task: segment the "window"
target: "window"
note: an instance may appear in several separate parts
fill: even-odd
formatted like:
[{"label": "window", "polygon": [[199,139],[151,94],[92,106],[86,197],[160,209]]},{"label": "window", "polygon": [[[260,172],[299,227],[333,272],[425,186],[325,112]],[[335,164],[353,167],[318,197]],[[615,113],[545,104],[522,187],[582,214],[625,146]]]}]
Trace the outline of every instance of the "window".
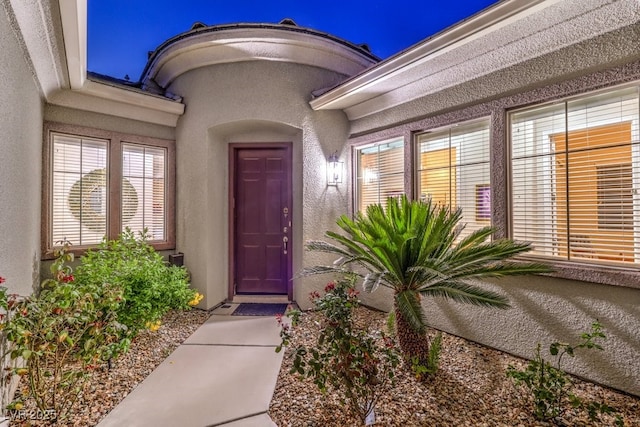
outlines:
[{"label": "window", "polygon": [[640,184],[639,103],[638,87],[632,87],[591,94],[552,105],[531,108],[510,114],[512,170],[512,234],[514,239],[532,241],[534,248],[533,254],[551,258],[584,262],[626,265],[636,263],[640,258],[640,200],[637,195]]},{"label": "window", "polygon": [[73,248],[82,250],[99,243],[105,236],[110,239],[115,238],[127,227],[136,232],[147,229],[149,242],[158,249],[170,249],[174,247],[174,221],[173,208],[174,176],[173,141],[162,140],[57,124],[46,123],[46,134],[45,183],[43,187],[44,215],[43,250],[45,258],[51,257],[55,246],[62,240],[69,240]]},{"label": "window", "polygon": [[108,141],[93,139],[74,137],[62,134],[52,134],[53,148],[52,215],[52,238],[54,242],[66,239],[78,246],[84,246],[99,243],[105,234],[107,227],[107,153]]},{"label": "window", "polygon": [[425,201],[428,197],[434,202],[462,209],[462,218],[461,223],[465,224],[464,235],[491,224],[490,150],[490,139],[489,120],[467,123],[417,135],[416,162],[417,167],[416,182],[417,196]]},{"label": "window", "polygon": [[153,241],[164,241],[165,229],[166,208],[165,204],[166,196],[165,174],[166,168],[166,149],[162,148],[128,144],[123,144],[122,157],[123,165],[121,203],[122,208],[121,213],[122,223],[134,230],[147,230]]},{"label": "window", "polygon": [[357,176],[356,206],[358,210],[364,212],[369,205],[378,203],[386,207],[386,200],[390,197],[398,197],[404,193],[404,143],[402,138],[390,141],[383,142],[356,148]]}]

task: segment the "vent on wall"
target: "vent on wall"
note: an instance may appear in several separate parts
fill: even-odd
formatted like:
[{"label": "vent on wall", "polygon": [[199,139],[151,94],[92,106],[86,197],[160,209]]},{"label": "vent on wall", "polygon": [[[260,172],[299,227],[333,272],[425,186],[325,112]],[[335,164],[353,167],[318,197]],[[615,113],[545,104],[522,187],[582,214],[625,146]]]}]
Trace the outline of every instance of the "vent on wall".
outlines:
[{"label": "vent on wall", "polygon": [[184,254],[180,252],[176,253],[178,254],[170,254],[168,258],[170,264],[178,266],[183,266],[184,262]]}]

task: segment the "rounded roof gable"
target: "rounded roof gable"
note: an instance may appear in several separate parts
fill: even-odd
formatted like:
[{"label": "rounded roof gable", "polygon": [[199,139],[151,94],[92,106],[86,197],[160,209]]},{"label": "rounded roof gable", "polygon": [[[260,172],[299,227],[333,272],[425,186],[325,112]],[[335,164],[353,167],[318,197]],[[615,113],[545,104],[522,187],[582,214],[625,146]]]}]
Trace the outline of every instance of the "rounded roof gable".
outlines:
[{"label": "rounded roof gable", "polygon": [[235,24],[208,26],[198,23],[189,30],[166,41],[151,53],[141,77],[143,87],[159,86],[165,89],[182,74],[191,70],[210,65],[259,60],[288,62],[313,66],[340,73],[348,77],[354,75],[379,62],[380,59],[371,53],[366,46],[359,46],[329,34],[310,29],[299,27],[291,20],[284,20],[279,24]]}]

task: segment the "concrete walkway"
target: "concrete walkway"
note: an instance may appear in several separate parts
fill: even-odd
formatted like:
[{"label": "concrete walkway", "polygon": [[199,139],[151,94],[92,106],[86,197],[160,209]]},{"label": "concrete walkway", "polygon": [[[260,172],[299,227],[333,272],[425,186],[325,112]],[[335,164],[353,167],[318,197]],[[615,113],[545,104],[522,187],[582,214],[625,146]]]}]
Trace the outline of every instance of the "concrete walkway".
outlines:
[{"label": "concrete walkway", "polygon": [[275,353],[275,348],[280,342],[279,329],[273,316],[265,317],[233,316],[214,313],[203,325],[180,346],[99,423],[97,427],[152,427],[203,427],[207,426],[252,427],[275,426],[267,412],[274,390],[284,353]]}]

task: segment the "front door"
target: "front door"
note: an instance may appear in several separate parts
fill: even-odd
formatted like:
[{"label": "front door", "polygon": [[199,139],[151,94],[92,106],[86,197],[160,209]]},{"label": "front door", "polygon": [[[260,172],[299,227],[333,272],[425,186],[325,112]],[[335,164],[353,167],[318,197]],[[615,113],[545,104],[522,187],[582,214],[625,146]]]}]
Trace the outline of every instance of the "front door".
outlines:
[{"label": "front door", "polygon": [[260,145],[232,144],[233,179],[232,202],[236,208],[232,208],[233,218],[233,283],[236,294],[289,294],[291,255],[291,144]]}]

